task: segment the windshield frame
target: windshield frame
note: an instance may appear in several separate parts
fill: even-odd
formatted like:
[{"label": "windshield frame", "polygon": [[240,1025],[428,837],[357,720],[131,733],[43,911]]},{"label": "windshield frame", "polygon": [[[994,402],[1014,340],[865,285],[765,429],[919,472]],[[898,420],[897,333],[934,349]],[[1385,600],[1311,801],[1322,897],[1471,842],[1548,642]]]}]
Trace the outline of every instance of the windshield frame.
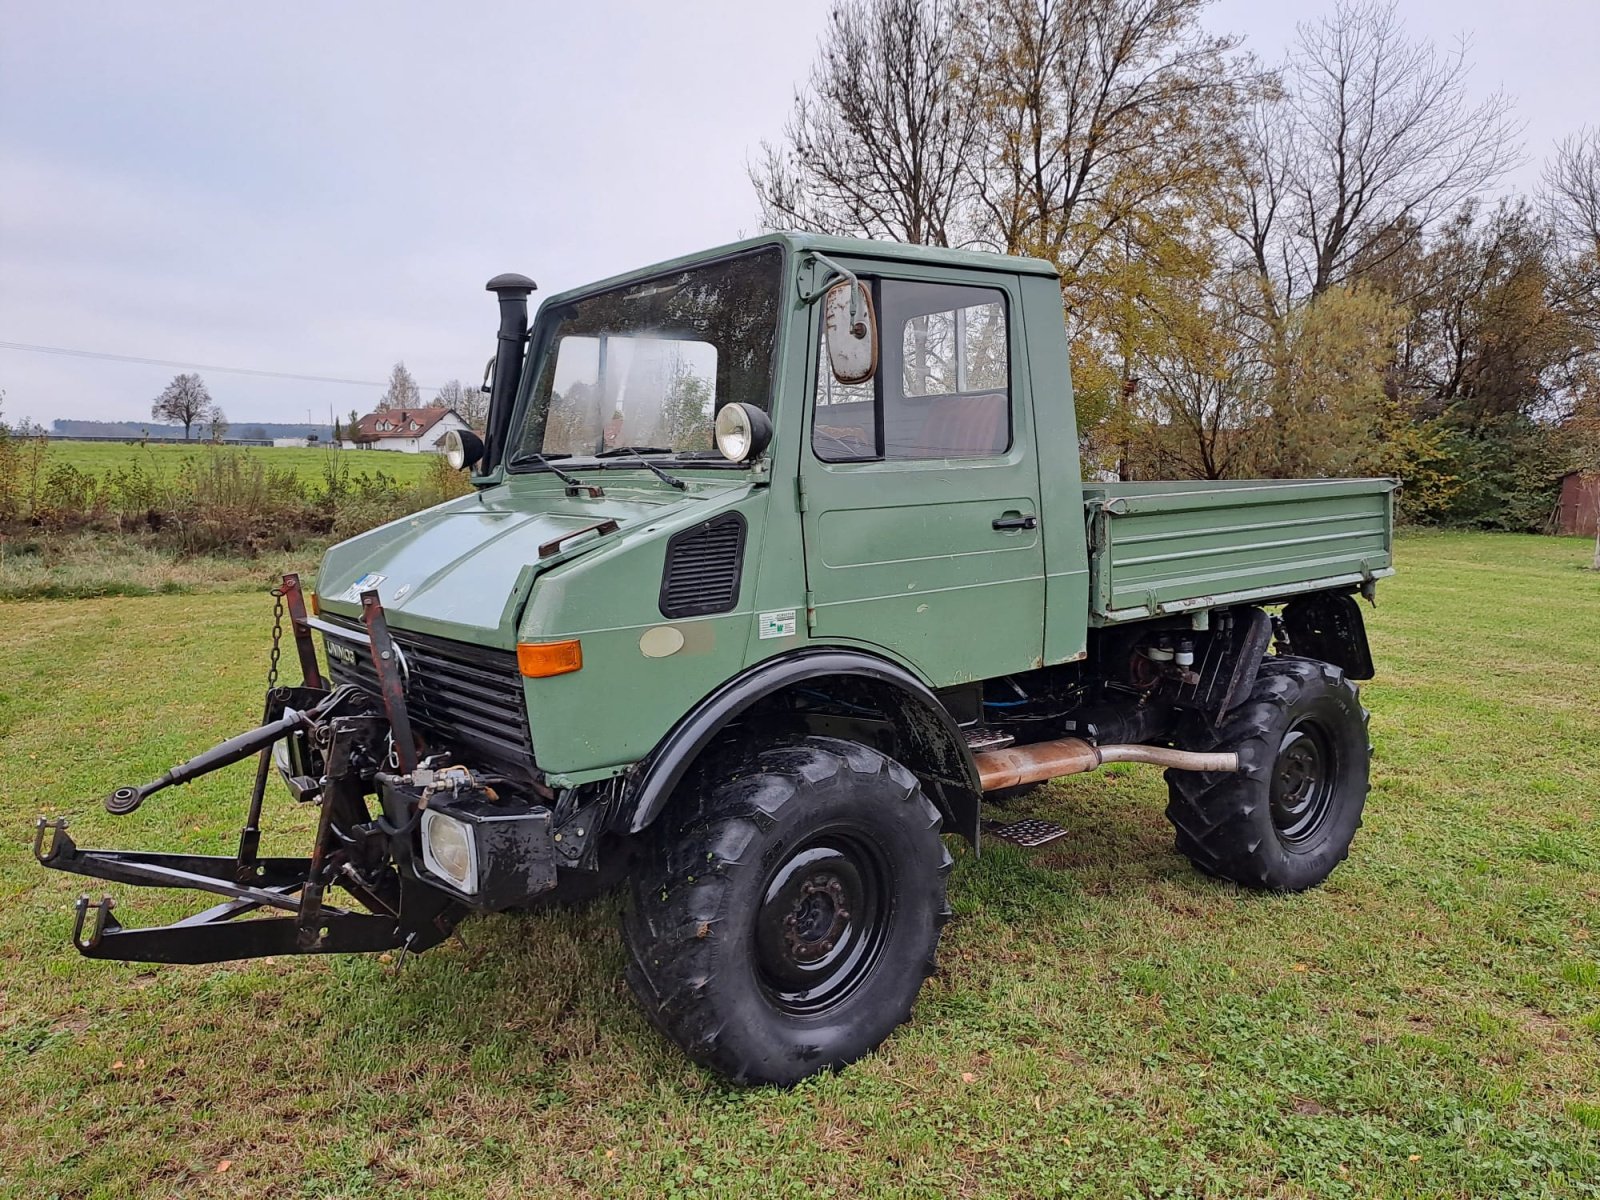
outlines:
[{"label": "windshield frame", "polygon": [[[563,322],[557,315],[558,309],[598,297],[643,286],[691,271],[749,257],[777,252],[776,292],[764,408],[771,418],[777,397],[777,381],[781,376],[786,324],[791,315],[785,302],[791,275],[791,251],[786,241],[775,239],[704,257],[670,261],[601,283],[549,297],[540,306],[528,336],[529,344],[502,455],[505,473],[515,475],[546,473],[547,468],[528,460],[513,466],[511,461],[522,453],[521,443],[534,390],[551,354],[555,352],[555,332]],[[658,456],[683,468],[750,469],[756,465],[757,459],[733,462],[714,449],[709,451],[675,452]],[[607,469],[647,470],[642,465],[629,468],[627,456],[606,459],[594,454],[555,456],[564,470]],[[719,400],[714,413],[730,400]]]}]

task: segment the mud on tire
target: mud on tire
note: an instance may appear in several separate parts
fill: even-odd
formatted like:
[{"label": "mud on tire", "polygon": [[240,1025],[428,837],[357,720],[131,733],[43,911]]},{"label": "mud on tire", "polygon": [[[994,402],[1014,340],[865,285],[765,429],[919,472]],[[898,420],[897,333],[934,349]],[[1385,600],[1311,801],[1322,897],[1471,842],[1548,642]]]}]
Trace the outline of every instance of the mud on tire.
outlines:
[{"label": "mud on tire", "polygon": [[1332,664],[1295,657],[1266,658],[1247,700],[1225,716],[1219,730],[1185,739],[1186,748],[1238,752],[1243,767],[1239,773],[1166,772],[1170,800],[1166,812],[1176,831],[1176,846],[1200,871],[1255,889],[1294,893],[1320,884],[1347,855],[1368,794],[1370,751],[1366,716],[1355,685]]},{"label": "mud on tire", "polygon": [[865,746],[832,738],[810,737],[757,755],[748,769],[711,783],[694,796],[684,795],[654,826],[623,921],[628,981],[652,1023],[697,1062],[736,1082],[790,1085],[818,1071],[841,1066],[868,1054],[908,1017],[924,979],[932,973],[939,932],[949,916],[944,880],[953,862],[940,836],[940,816],[908,769]]}]

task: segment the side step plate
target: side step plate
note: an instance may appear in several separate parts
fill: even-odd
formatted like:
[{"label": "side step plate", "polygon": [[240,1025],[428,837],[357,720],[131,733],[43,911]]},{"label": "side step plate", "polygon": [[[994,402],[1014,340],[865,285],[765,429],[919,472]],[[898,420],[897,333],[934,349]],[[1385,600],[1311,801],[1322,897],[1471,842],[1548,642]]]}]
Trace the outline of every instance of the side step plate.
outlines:
[{"label": "side step plate", "polygon": [[1016,740],[1013,735],[995,730],[974,728],[965,731],[964,736],[969,748],[973,753],[1004,748],[1013,744]]},{"label": "side step plate", "polygon": [[984,835],[1026,847],[1041,846],[1064,836],[1070,831],[1056,823],[1038,818],[1029,818],[1006,824],[986,822],[983,827]]}]

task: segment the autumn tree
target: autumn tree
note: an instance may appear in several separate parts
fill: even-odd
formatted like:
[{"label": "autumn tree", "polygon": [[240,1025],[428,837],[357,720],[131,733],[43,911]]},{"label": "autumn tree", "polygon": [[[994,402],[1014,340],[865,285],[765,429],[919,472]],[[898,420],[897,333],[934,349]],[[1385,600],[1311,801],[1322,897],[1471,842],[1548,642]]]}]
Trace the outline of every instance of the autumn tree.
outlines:
[{"label": "autumn tree", "polygon": [[1191,279],[1154,313],[1129,362],[1126,383],[1098,439],[1110,447],[1116,473],[1123,479],[1177,478],[1220,479],[1246,473],[1250,439],[1267,413],[1260,385],[1262,373],[1254,345],[1233,325],[1238,306],[1211,293],[1207,281]]},{"label": "autumn tree", "polygon": [[767,224],[945,245],[970,245],[1049,258],[1061,267],[1082,424],[1093,427],[1125,381],[1138,316],[1161,304],[1167,278],[1193,274],[1215,244],[1201,215],[1215,186],[1233,119],[1257,75],[1235,38],[1205,34],[1198,19],[1208,0],[992,0],[960,8],[943,0],[854,0],[836,5],[816,64],[781,140],[752,174]]},{"label": "autumn tree", "polygon": [[198,374],[186,373],[175,376],[152,404],[151,415],[153,420],[183,425],[185,440],[189,439],[192,425],[207,420],[213,408],[213,401],[202,379]]},{"label": "autumn tree", "polygon": [[1184,191],[1200,171],[1202,188],[1210,186],[1205,138],[1225,136],[1244,88],[1255,78],[1251,61],[1235,54],[1240,39],[1204,33],[1198,19],[1210,0],[992,0],[970,19],[961,68],[982,83],[983,152],[974,163],[976,207],[983,217],[980,240],[1007,254],[1031,254],[1057,261],[1071,275],[1131,218],[1156,208],[1164,196]]},{"label": "autumn tree", "polygon": [[1412,313],[1397,344],[1392,374],[1396,391],[1410,400],[1423,419],[1447,416],[1470,430],[1506,417],[1550,418],[1561,415],[1571,367],[1588,347],[1587,337],[1559,304],[1560,261],[1554,228],[1526,201],[1506,201],[1485,215],[1476,203],[1465,204],[1426,246],[1405,256],[1400,272],[1375,271],[1369,276],[1405,298]]},{"label": "autumn tree", "polygon": [[404,409],[421,407],[420,391],[414,378],[402,362],[397,362],[392,369],[388,385],[380,403],[382,408],[393,409]]}]

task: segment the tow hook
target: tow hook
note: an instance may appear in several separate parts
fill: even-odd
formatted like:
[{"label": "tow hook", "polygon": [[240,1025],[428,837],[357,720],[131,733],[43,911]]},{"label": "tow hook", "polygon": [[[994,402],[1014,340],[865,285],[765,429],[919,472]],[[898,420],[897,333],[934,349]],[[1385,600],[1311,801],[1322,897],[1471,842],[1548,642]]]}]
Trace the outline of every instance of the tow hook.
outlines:
[{"label": "tow hook", "polygon": [[110,895],[103,895],[98,903],[93,904],[95,919],[86,942],[83,937],[83,931],[91,904],[90,896],[82,893],[75,903],[75,917],[72,939],[75,946],[83,953],[87,955],[99,945],[105,933],[118,931],[121,927],[111,914],[115,903]]},{"label": "tow hook", "polygon": [[[57,855],[68,824],[65,818],[48,819],[41,815],[36,819],[33,852],[36,859],[42,864],[48,865]],[[48,853],[44,847],[44,839],[47,829],[52,835]]]}]

